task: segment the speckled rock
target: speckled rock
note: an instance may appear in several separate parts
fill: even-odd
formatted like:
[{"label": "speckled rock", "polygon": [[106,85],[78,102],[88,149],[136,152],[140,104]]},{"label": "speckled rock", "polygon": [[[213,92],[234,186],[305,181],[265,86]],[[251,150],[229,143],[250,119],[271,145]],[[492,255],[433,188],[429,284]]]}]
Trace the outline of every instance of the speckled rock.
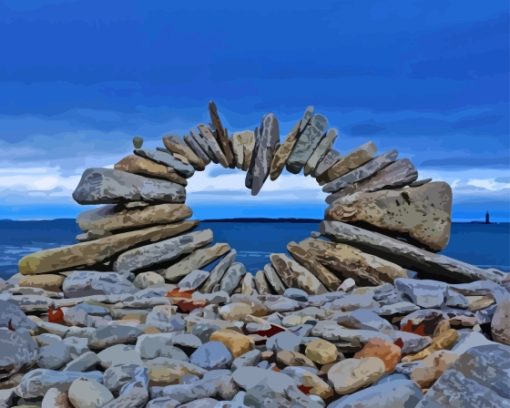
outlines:
[{"label": "speckled rock", "polygon": [[224,329],[215,332],[210,336],[210,341],[217,341],[223,343],[229,350],[234,358],[238,357],[248,352],[254,348],[254,344],[253,340],[249,337],[238,332],[230,329]]},{"label": "speckled rock", "polygon": [[318,339],[311,342],[306,346],[305,353],[308,358],[317,363],[323,365],[332,363],[336,361],[338,357],[338,351],[335,345],[325,340],[321,339]]},{"label": "speckled rock", "polygon": [[328,372],[328,380],[332,383],[337,394],[342,395],[349,394],[375,382],[381,378],[385,372],[385,366],[383,361],[376,357],[369,357],[361,359],[345,359],[333,365]]}]

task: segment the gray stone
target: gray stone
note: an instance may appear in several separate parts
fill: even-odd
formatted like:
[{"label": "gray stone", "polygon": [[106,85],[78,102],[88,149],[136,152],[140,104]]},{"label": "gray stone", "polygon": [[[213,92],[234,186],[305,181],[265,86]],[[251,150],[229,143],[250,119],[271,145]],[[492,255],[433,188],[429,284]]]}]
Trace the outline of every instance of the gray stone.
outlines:
[{"label": "gray stone", "polygon": [[221,379],[213,379],[209,380],[202,380],[196,381],[190,384],[185,384],[171,385],[157,389],[153,389],[152,396],[157,398],[164,397],[173,399],[183,404],[187,402],[204,398],[209,398],[214,396],[219,392],[218,387]]},{"label": "gray stone", "polygon": [[266,346],[267,350],[278,351],[299,351],[302,342],[302,338],[290,332],[280,332],[275,335],[268,338],[266,342]]},{"label": "gray stone", "polygon": [[197,248],[207,245],[212,242],[213,234],[211,230],[203,230],[194,232],[168,239],[155,243],[132,249],[125,252],[118,257],[114,264],[114,270],[125,273],[130,272],[145,268],[161,263],[171,261],[185,254],[189,254]]},{"label": "gray stone", "polygon": [[489,295],[493,297],[496,301],[498,303],[510,297],[510,295],[506,289],[502,286],[491,280],[478,280],[473,282],[460,284],[450,284],[449,288],[466,296],[482,296]]},{"label": "gray stone", "polygon": [[34,330],[38,326],[29,319],[16,303],[10,301],[4,300],[0,300],[0,327],[8,327],[10,322],[11,327],[17,331],[25,330],[30,331]]},{"label": "gray stone", "polygon": [[183,139],[187,146],[189,146],[192,151],[203,161],[204,165],[204,166],[210,163],[211,161],[210,157],[207,154],[202,148],[192,135],[186,135]]},{"label": "gray stone", "polygon": [[365,164],[334,180],[324,185],[322,190],[325,192],[335,192],[355,183],[357,183],[366,179],[374,174],[378,171],[395,161],[398,155],[397,150],[392,150],[369,161]]},{"label": "gray stone", "polygon": [[102,349],[106,347],[118,344],[125,344],[134,343],[138,337],[143,333],[139,328],[121,325],[111,325],[102,327],[94,331],[92,336],[89,339],[89,347],[93,349]]},{"label": "gray stone", "polygon": [[178,173],[185,177],[190,177],[194,174],[194,170],[193,166],[188,163],[185,163],[176,158],[173,154],[165,149],[158,149],[154,150],[150,149],[135,149],[134,152],[136,155],[147,158],[153,161],[167,166],[174,169]]},{"label": "gray stone", "polygon": [[297,288],[288,288],[284,291],[283,295],[291,299],[298,301],[306,302],[308,299],[308,295],[304,290]]},{"label": "gray stone", "polygon": [[69,371],[80,372],[87,371],[93,368],[100,363],[100,360],[96,353],[90,351],[86,351],[81,355],[68,363],[66,365],[63,369],[63,371]]},{"label": "gray stone", "polygon": [[103,375],[100,371],[86,372],[57,371],[46,369],[35,369],[24,375],[22,380],[15,392],[22,398],[30,399],[43,397],[50,388],[56,388],[61,391],[67,391],[73,382],[78,379],[85,379],[94,380],[98,382],[102,382]]},{"label": "gray stone", "polygon": [[269,286],[264,273],[263,271],[257,271],[254,277],[255,285],[258,293],[261,295],[269,294],[270,292]]},{"label": "gray stone", "polygon": [[208,278],[201,289],[202,293],[209,293],[216,289],[214,288],[219,284],[225,273],[232,264],[236,257],[237,252],[233,249],[222,259],[218,263],[213,269],[210,273]]},{"label": "gray stone", "polygon": [[241,367],[252,366],[257,365],[261,358],[261,351],[254,349],[238,357],[233,361],[232,365],[232,369],[237,369]]},{"label": "gray stone", "polygon": [[113,396],[109,390],[103,385],[94,380],[88,379],[78,379],[73,382],[69,388],[68,394],[69,400],[75,408],[91,408],[102,407],[112,400],[113,400]]},{"label": "gray stone", "polygon": [[112,366],[120,364],[132,364],[142,366],[143,363],[138,353],[137,353],[132,345],[117,344],[107,348],[98,353],[98,357],[100,361],[101,366],[105,369]]},{"label": "gray stone", "polygon": [[150,287],[161,286],[165,285],[165,281],[164,277],[155,272],[150,271],[146,272],[138,273],[133,282],[134,285],[139,289],[145,289]]},{"label": "gray stone", "polygon": [[137,288],[122,275],[118,273],[112,272],[82,271],[74,271],[64,280],[63,289],[65,296],[69,298],[97,295],[121,294],[126,293],[130,294],[136,292]]},{"label": "gray stone", "polygon": [[333,317],[337,323],[345,327],[355,329],[374,330],[383,331],[392,330],[393,326],[385,319],[382,318],[373,311],[364,309],[360,309],[347,312],[342,312],[336,313]]},{"label": "gray stone", "polygon": [[181,404],[180,402],[174,399],[167,397],[163,397],[159,398],[155,398],[147,403],[146,408],[175,408]]},{"label": "gray stone", "polygon": [[159,357],[166,357],[183,361],[188,361],[187,355],[180,349],[173,345],[173,333],[160,333],[156,334],[145,334],[138,337],[135,349],[139,354],[141,358],[148,359],[153,359]]},{"label": "gray stone", "polygon": [[432,343],[431,337],[427,336],[423,336],[413,333],[397,330],[392,331],[387,332],[393,342],[400,340],[403,344],[401,348],[403,354],[414,354],[420,351]]},{"label": "gray stone", "polygon": [[178,184],[164,180],[148,178],[141,176],[113,169],[92,168],[85,170],[79,183],[73,194],[74,200],[80,204],[113,204],[134,201],[184,203],[186,196],[185,188]]},{"label": "gray stone", "polygon": [[385,316],[400,315],[412,313],[420,308],[413,303],[404,301],[403,302],[399,302],[391,304],[383,305],[376,311],[378,315]]},{"label": "gray stone", "polygon": [[334,143],[338,134],[337,129],[329,129],[326,133],[322,138],[310,157],[307,162],[304,168],[304,176],[309,175],[313,173],[317,166],[319,162],[323,159]]},{"label": "gray stone", "polygon": [[318,177],[325,173],[334,165],[340,160],[342,156],[337,150],[331,149],[326,154],[322,160],[320,161],[315,169],[312,173],[313,177]]},{"label": "gray stone", "polygon": [[209,276],[209,272],[201,270],[194,270],[182,279],[177,285],[181,290],[194,290],[201,286],[205,282]]},{"label": "gray stone", "polygon": [[399,278],[395,280],[396,288],[410,298],[413,303],[423,308],[439,308],[444,304],[447,288],[447,284],[438,281]]},{"label": "gray stone", "polygon": [[148,383],[149,385],[148,370],[142,367],[138,367],[133,371],[133,376],[128,383],[127,383],[120,389],[119,397],[111,401],[102,408],[141,408],[145,406],[149,398]]},{"label": "gray stone", "polygon": [[387,335],[373,330],[349,329],[343,327],[337,324],[335,321],[325,320],[317,323],[311,332],[313,336],[321,337],[332,342],[347,342],[354,346],[358,346],[365,343],[374,338],[380,339],[391,342],[391,338]]},{"label": "gray stone", "polygon": [[455,345],[453,346],[452,351],[460,355],[475,347],[491,345],[495,345],[498,343],[488,340],[482,333],[472,331],[466,332],[461,331],[459,334],[459,339]]},{"label": "gray stone", "polygon": [[179,408],[215,408],[219,401],[213,398],[202,398],[180,405]]},{"label": "gray stone", "polygon": [[277,294],[283,294],[285,290],[285,286],[284,285],[273,266],[269,264],[266,264],[263,269],[265,277],[267,280],[273,291]]},{"label": "gray stone", "polygon": [[261,122],[260,129],[256,129],[255,134],[255,146],[253,152],[251,164],[247,172],[245,184],[251,191],[251,195],[257,195],[263,185],[269,174],[272,160],[280,136],[278,120],[272,112],[264,116]]},{"label": "gray stone", "polygon": [[54,369],[58,369],[65,365],[71,358],[70,347],[65,343],[62,340],[59,336],[52,334],[43,334],[37,337],[37,341],[40,346],[39,350],[38,365],[41,368]]},{"label": "gray stone", "polygon": [[267,297],[265,301],[265,305],[271,312],[276,313],[292,312],[300,308],[300,303],[295,300],[283,296],[276,295]]},{"label": "gray stone", "polygon": [[233,360],[233,356],[223,343],[212,341],[201,345],[191,356],[190,359],[191,363],[208,370],[222,368],[228,368]]},{"label": "gray stone", "polygon": [[225,292],[229,294],[229,295],[233,293],[240,283],[241,280],[246,273],[246,270],[243,264],[236,262],[234,262],[228,269],[224,275],[221,281],[220,286],[220,290]]},{"label": "gray stone", "polygon": [[461,355],[455,363],[446,371],[441,376],[428,391],[422,400],[418,403],[417,408],[435,407],[480,407],[503,408],[510,407],[510,374],[508,370],[508,361],[510,361],[510,348],[503,345],[487,345],[472,348]]},{"label": "gray stone", "polygon": [[235,370],[233,374],[233,379],[236,384],[243,389],[248,391],[259,383],[267,381],[275,391],[283,392],[285,388],[295,384],[292,378],[287,375],[270,370],[266,370],[258,367],[242,367]]},{"label": "gray stone", "polygon": [[328,408],[413,408],[419,402],[423,395],[421,390],[413,381],[407,380],[397,380],[390,382],[372,386],[366,389],[354,393],[338,400],[328,405]]},{"label": "gray stone", "polygon": [[323,221],[321,225],[321,232],[336,241],[348,244],[379,257],[396,263],[405,268],[418,272],[435,275],[440,279],[448,278],[466,282],[483,279],[498,282],[502,281],[506,274],[500,271],[484,269],[438,254],[421,249],[409,244],[382,234],[370,231],[348,224],[336,221]]},{"label": "gray stone", "polygon": [[491,328],[492,338],[496,341],[510,346],[510,296],[498,303],[491,323]]},{"label": "gray stone", "polygon": [[197,127],[201,137],[205,142],[209,148],[209,152],[214,156],[212,160],[216,163],[219,163],[226,168],[230,167],[230,162],[225,156],[225,155],[209,127],[203,124],[199,124]]},{"label": "gray stone", "polygon": [[38,346],[31,336],[26,331],[12,331],[7,328],[0,328],[0,379],[4,379],[16,373],[23,368],[32,365],[37,361],[38,355]]},{"label": "gray stone", "polygon": [[192,293],[192,298],[195,300],[205,300],[209,304],[215,304],[219,305],[227,303],[231,297],[227,293],[223,291],[219,291],[208,293],[203,293],[197,291]]},{"label": "gray stone", "polygon": [[[275,388],[274,384],[267,379],[263,379],[260,383],[247,390],[244,400],[244,402],[247,406],[257,408],[281,408],[285,407],[302,408],[323,408],[324,404],[313,400],[314,396],[307,396],[299,390],[295,384],[290,385],[284,389],[280,387]],[[281,377],[276,380],[281,382]],[[277,373],[283,376],[285,374]]]},{"label": "gray stone", "polygon": [[140,366],[136,364],[117,364],[111,366],[105,370],[104,375],[104,385],[113,393],[117,393],[127,384],[131,382]]},{"label": "gray stone", "polygon": [[327,127],[328,123],[327,119],[323,115],[317,114],[312,117],[310,122],[299,136],[298,140],[290,156],[287,161],[286,166],[288,171],[295,174],[299,173],[313,153],[313,152],[320,142],[321,138]]}]

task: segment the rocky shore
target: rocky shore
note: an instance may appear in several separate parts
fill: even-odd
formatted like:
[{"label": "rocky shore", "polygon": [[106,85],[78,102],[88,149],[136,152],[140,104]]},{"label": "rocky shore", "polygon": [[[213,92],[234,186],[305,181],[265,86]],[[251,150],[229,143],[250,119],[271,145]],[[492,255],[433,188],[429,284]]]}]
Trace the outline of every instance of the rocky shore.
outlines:
[{"label": "rocky shore", "polygon": [[[419,179],[415,165],[394,150],[377,155],[377,147],[370,141],[344,156],[331,148],[339,132],[328,128],[328,119],[308,108],[282,143],[276,115],[264,115],[259,128],[227,134],[214,103],[209,104],[211,124],[200,124],[185,137],[163,137],[163,147],[146,149],[140,136],[133,139],[134,151],[110,168],[86,169],[72,197],[80,204],[103,204],[78,216],[81,233],[76,244],[30,254],[19,261],[19,273],[0,284],[0,407],[87,408],[318,407],[347,408],[510,407],[510,279],[499,270],[484,269],[441,255],[450,237],[452,192],[446,182]],[[301,242],[290,242],[285,253],[274,253],[262,271],[247,271],[228,244],[214,242],[212,230],[202,230],[186,203],[187,180],[212,162],[246,171],[246,186],[256,196],[268,178],[277,179],[283,170],[313,176],[326,193],[328,206],[320,230]]]}]

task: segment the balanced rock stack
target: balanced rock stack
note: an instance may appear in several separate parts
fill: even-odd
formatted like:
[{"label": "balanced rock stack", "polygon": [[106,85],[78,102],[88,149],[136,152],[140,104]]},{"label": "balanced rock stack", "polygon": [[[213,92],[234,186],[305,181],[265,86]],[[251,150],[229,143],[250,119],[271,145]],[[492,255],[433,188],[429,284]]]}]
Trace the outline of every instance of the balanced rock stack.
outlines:
[{"label": "balanced rock stack", "polygon": [[[328,120],[309,107],[281,145],[278,120],[273,113],[264,116],[258,129],[227,134],[214,103],[210,103],[211,125],[200,124],[185,137],[167,136],[160,149],[144,149],[142,138],[134,138],[135,150],[111,168],[86,169],[72,197],[80,204],[104,204],[77,217],[81,231],[77,244],[26,255],[19,263],[19,274],[0,284],[0,407],[243,407],[510,407],[510,322],[509,281],[501,271],[479,268],[436,253],[447,245],[450,233],[451,189],[446,183],[418,179],[417,170],[408,159],[399,159],[396,150],[376,156],[376,146],[370,142],[343,156],[332,148],[338,131],[328,128]],[[211,162],[246,171],[246,186],[256,196],[268,178],[275,181],[284,170],[313,176],[328,194],[328,206],[320,232],[300,242],[289,242],[286,253],[274,253],[261,271],[247,271],[227,243],[214,243],[212,230],[200,230],[185,202],[187,180]]]}]

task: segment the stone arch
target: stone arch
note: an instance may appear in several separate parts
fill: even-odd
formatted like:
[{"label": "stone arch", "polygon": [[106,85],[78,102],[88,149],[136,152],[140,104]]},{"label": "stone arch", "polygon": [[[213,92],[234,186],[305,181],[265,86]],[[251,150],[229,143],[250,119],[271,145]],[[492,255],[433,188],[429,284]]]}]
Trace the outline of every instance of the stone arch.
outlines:
[{"label": "stone arch", "polygon": [[[38,252],[23,258],[18,265],[22,275],[34,275],[90,268],[113,271],[125,276],[131,276],[154,270],[168,283],[177,284],[182,289],[200,289],[207,292],[222,289],[229,293],[282,293],[288,287],[296,287],[313,294],[335,291],[346,277],[358,282],[378,285],[407,277],[408,269],[451,280],[468,281],[479,279],[501,280],[503,276],[499,271],[485,270],[436,254],[448,243],[451,221],[451,190],[447,183],[428,180],[418,180],[418,171],[409,159],[399,159],[395,150],[376,155],[377,147],[370,141],[344,156],[332,148],[338,132],[329,128],[327,119],[309,107],[281,144],[278,120],[273,113],[265,115],[254,131],[234,132],[231,138],[223,126],[215,104],[209,103],[211,124],[200,124],[183,138],[173,136],[163,137],[163,147],[145,150],[142,138],[134,138],[135,151],[115,164],[114,169],[95,168],[86,170],[72,197],[80,204],[103,204],[107,206],[83,213],[77,220],[84,233],[79,236],[80,244]],[[246,171],[245,184],[254,196],[259,193],[267,179],[276,180],[284,168],[295,174],[302,172],[313,177],[328,195],[328,206],[321,227],[321,235],[288,244],[287,253],[271,254],[271,262],[253,276],[239,263],[235,262],[235,250],[223,243],[213,244],[212,230],[192,231],[199,223],[191,220],[192,210],[185,204],[187,180],[212,162]],[[222,257],[210,274],[199,269]]]}]

